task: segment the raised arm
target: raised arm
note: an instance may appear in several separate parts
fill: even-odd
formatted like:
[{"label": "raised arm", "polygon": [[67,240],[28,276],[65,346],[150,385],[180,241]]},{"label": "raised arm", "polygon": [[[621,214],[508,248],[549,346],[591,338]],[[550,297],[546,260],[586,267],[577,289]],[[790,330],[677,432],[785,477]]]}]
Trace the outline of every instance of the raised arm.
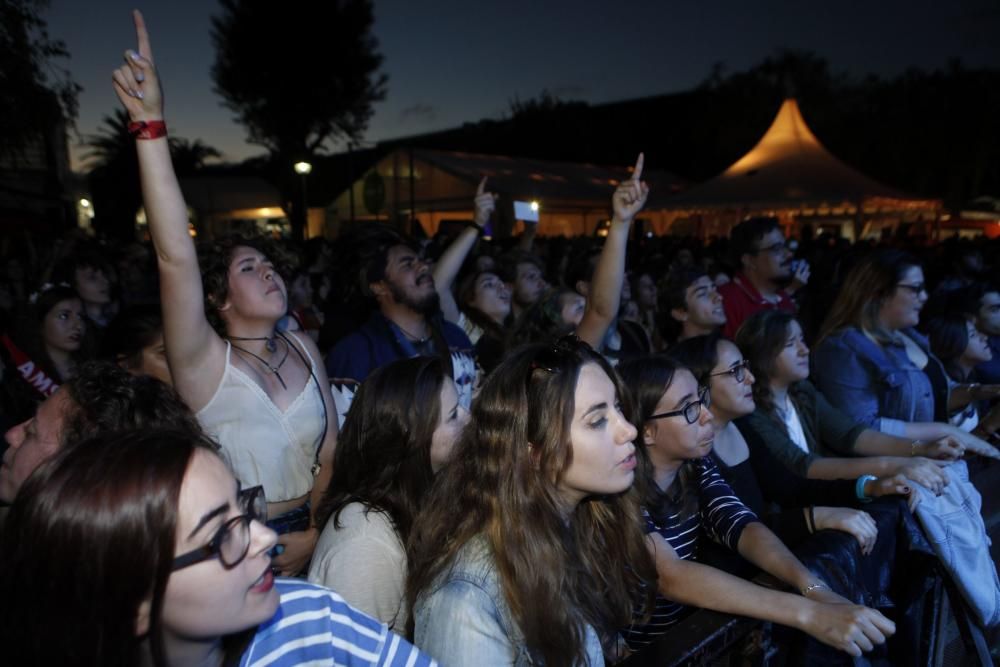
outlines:
[{"label": "raised arm", "polygon": [[474,246],[480,233],[487,223],[495,207],[496,193],[485,192],[486,176],[479,184],[474,202],[475,209],[474,225],[464,229],[448,247],[436,263],[432,273],[442,312],[446,320],[458,324],[460,317],[460,310],[456,302],[452,288],[455,280],[468,254]]},{"label": "raised arm", "polygon": [[[136,141],[143,197],[159,268],[166,354],[176,388],[192,410],[197,411],[205,405],[214,392],[225,365],[225,346],[206,320],[203,302],[203,290],[194,243],[188,232],[187,210],[171,161],[166,135]],[[134,123],[151,123],[163,120],[162,94],[146,28],[141,13],[133,11],[138,50],[125,51],[125,64],[113,73],[114,90]]]},{"label": "raised arm", "polygon": [[617,315],[619,309],[625,270],[625,258],[627,243],[632,221],[645,204],[649,191],[648,185],[641,180],[645,156],[640,153],[631,177],[619,185],[612,198],[613,216],[606,240],[596,265],[584,315],[576,331],[578,336],[593,347],[599,349],[609,328]]}]

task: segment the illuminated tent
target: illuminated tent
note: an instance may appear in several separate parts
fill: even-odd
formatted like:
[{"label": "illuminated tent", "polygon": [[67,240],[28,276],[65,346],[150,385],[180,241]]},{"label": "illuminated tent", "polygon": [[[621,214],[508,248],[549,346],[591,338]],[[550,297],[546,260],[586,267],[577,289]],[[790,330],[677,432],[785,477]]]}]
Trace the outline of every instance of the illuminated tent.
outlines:
[{"label": "illuminated tent", "polygon": [[901,222],[934,221],[941,212],[942,202],[914,197],[879,183],[841,161],[826,150],[806,124],[795,99],[786,99],[768,130],[754,147],[717,177],[683,191],[662,203],[662,208],[673,212],[669,226],[671,231],[680,233],[725,234],[733,224],[751,215],[775,215],[787,226],[800,222],[813,221],[821,227],[835,228],[849,236],[871,233],[887,223],[894,225]]}]

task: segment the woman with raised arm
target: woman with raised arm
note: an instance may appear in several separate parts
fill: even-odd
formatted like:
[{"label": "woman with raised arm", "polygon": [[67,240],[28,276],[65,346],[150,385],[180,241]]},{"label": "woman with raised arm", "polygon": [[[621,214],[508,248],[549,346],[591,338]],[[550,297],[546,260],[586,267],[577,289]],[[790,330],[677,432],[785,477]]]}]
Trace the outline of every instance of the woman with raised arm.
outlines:
[{"label": "woman with raised arm", "polygon": [[640,152],[630,178],[619,183],[612,197],[613,214],[605,241],[597,260],[586,298],[576,291],[566,288],[554,288],[545,294],[526,312],[519,318],[518,325],[512,336],[512,345],[552,340],[571,332],[598,351],[605,352],[605,343],[618,315],[625,278],[626,249],[632,222],[644,206],[649,194],[649,186],[641,180],[645,156]]},{"label": "woman with raised arm", "polygon": [[[700,385],[690,371],[664,356],[626,361],[622,365],[622,379],[632,395],[627,414],[640,428],[641,483],[648,547],[654,556],[658,575],[656,610],[648,624],[636,623],[624,633],[630,647],[636,650],[652,642],[694,608],[705,608],[770,621],[802,630],[822,642],[856,657],[871,650],[895,632],[895,625],[876,610],[854,604],[832,591],[828,584],[807,569],[733,492],[710,457],[715,437],[709,405],[709,389]],[[800,594],[773,591],[698,562],[698,555],[707,537],[724,545],[793,588]]]},{"label": "woman with raised arm", "polygon": [[162,94],[145,25],[139,11],[134,13],[138,49],[125,52],[125,64],[113,73],[114,88],[131,119],[130,129],[136,138],[143,195],[159,269],[166,350],[174,386],[208,432],[218,439],[239,480],[246,486],[263,485],[279,536],[275,566],[284,574],[294,574],[304,569],[319,536],[308,505],[315,509],[329,479],[338,426],[328,382],[317,348],[308,336],[278,331],[276,326],[287,310],[287,289],[264,245],[257,240],[234,237],[218,242],[199,257],[188,231],[186,206],[171,163],[164,121]]},{"label": "woman with raised arm", "polygon": [[623,389],[608,362],[577,338],[522,347],[509,355],[485,381],[451,462],[442,469],[410,532],[408,594],[415,626],[414,642],[447,666],[500,665],[562,667],[604,665],[604,655],[618,656],[618,630],[629,623],[634,609],[643,609],[650,602],[655,576],[641,531],[637,495],[633,489],[635,428],[623,417],[619,402]]},{"label": "woman with raised arm", "polygon": [[0,557],[0,631],[5,664],[29,667],[80,665],[111,667],[220,667],[224,665],[287,667],[306,664],[366,666],[429,666],[434,662],[376,620],[349,606],[339,595],[310,583],[273,577],[270,554],[277,535],[264,525],[267,505],[261,487],[242,488],[217,453],[216,444],[193,432],[153,430],[104,434],[67,448],[39,468],[21,488],[4,527]]}]

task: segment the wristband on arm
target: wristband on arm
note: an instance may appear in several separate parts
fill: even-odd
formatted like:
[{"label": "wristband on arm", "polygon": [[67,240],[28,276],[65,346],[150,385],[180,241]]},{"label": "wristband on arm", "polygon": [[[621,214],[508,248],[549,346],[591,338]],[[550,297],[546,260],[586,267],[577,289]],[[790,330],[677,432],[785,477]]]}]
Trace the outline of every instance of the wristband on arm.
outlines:
[{"label": "wristband on arm", "polygon": [[135,140],[148,140],[161,138],[167,136],[167,131],[165,122],[161,120],[155,121],[142,121],[130,122],[127,127],[129,133]]}]

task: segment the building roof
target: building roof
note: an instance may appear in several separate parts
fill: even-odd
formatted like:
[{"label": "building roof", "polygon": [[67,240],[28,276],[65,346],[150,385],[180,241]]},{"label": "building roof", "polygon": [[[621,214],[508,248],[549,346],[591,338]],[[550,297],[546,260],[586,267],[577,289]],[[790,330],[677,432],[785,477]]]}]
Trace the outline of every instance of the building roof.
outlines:
[{"label": "building roof", "polygon": [[895,203],[909,207],[924,201],[928,208],[939,208],[940,202],[915,197],[881,184],[836,158],[822,145],[807,125],[795,99],[786,99],[765,134],[751,150],[716,177],[670,198],[663,208],[777,208],[793,206],[834,206],[844,203],[856,205],[875,202],[882,207]]},{"label": "building roof", "polygon": [[[467,183],[474,189],[484,175],[488,178],[488,189],[502,194],[551,202],[577,203],[587,201],[598,202],[602,205],[609,205],[611,194],[620,181],[630,177],[631,167],[605,166],[582,163],[561,162],[506,156],[422,149],[413,149],[414,161],[425,162]],[[642,178],[649,182],[654,192],[658,189],[669,191],[677,186],[677,179],[666,172],[648,171]],[[468,202],[463,199],[462,206],[468,206]]]}]

